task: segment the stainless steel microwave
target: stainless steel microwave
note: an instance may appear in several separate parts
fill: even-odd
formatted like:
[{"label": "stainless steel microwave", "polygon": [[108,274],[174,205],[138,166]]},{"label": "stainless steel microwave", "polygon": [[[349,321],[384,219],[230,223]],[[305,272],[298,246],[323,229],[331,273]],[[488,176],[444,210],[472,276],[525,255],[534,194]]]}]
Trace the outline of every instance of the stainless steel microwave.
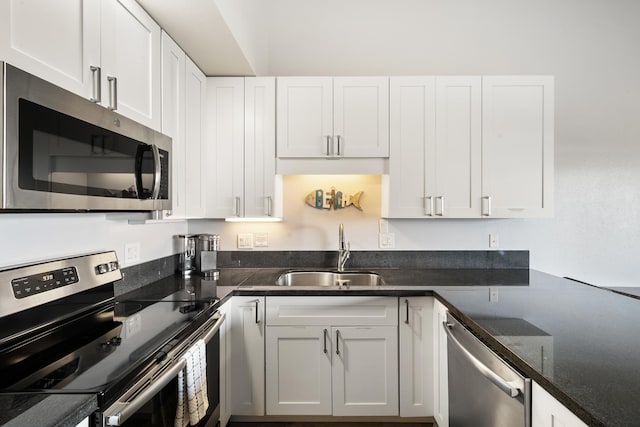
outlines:
[{"label": "stainless steel microwave", "polygon": [[10,65],[0,62],[1,87],[0,128],[2,132],[2,145],[0,169],[0,194],[2,212],[21,211],[147,211],[171,209],[171,141],[169,137]]}]

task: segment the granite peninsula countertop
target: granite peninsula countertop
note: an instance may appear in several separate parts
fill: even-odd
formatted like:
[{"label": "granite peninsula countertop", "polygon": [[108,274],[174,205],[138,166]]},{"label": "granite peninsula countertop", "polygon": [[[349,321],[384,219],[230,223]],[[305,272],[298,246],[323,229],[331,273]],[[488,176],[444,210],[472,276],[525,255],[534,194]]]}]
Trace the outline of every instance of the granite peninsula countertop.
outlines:
[{"label": "granite peninsula countertop", "polygon": [[[153,298],[177,291],[178,298],[202,299],[223,304],[233,295],[374,295],[407,296],[433,295],[490,347],[526,375],[530,377],[591,426],[635,426],[640,418],[640,408],[634,400],[640,392],[640,315],[640,301],[625,295],[528,269],[419,269],[371,268],[384,277],[385,285],[378,287],[359,287],[337,290],[315,287],[282,287],[274,285],[277,278],[286,268],[228,268],[221,270],[220,278],[215,281],[194,277],[168,276],[138,290],[119,296],[119,300]],[[522,336],[545,343],[546,353],[534,352],[522,345]],[[94,409],[87,408],[80,414],[77,406],[69,409],[86,418]],[[489,288],[498,293],[498,301],[489,301]]]}]

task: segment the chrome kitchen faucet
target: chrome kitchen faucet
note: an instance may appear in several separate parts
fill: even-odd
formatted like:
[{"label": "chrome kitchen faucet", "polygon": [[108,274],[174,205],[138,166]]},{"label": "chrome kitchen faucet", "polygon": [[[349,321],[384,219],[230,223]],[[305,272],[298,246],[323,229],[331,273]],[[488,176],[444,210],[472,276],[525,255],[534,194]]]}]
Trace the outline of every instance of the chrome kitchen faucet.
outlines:
[{"label": "chrome kitchen faucet", "polygon": [[344,237],[344,226],[341,222],[339,225],[339,240],[338,257],[337,268],[338,272],[344,272],[344,267],[350,255],[350,241],[345,244]]}]

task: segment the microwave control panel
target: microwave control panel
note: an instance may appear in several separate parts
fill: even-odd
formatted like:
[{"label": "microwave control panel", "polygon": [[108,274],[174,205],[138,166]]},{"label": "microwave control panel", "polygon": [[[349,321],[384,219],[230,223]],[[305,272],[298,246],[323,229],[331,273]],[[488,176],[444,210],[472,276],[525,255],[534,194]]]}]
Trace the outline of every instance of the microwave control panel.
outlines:
[{"label": "microwave control panel", "polygon": [[56,270],[13,279],[11,282],[14,296],[19,299],[76,283],[78,282],[78,274],[76,268],[72,266]]}]

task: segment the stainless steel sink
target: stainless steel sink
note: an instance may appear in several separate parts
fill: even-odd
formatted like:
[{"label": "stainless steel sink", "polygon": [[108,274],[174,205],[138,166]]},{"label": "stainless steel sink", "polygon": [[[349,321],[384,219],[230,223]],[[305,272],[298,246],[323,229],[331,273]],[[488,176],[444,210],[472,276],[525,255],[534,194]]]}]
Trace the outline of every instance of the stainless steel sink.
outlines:
[{"label": "stainless steel sink", "polygon": [[322,271],[291,271],[282,274],[276,281],[276,285],[283,286],[322,286],[326,287],[341,286],[379,286],[384,285],[384,281],[382,277],[376,273],[372,272],[344,272]]}]

